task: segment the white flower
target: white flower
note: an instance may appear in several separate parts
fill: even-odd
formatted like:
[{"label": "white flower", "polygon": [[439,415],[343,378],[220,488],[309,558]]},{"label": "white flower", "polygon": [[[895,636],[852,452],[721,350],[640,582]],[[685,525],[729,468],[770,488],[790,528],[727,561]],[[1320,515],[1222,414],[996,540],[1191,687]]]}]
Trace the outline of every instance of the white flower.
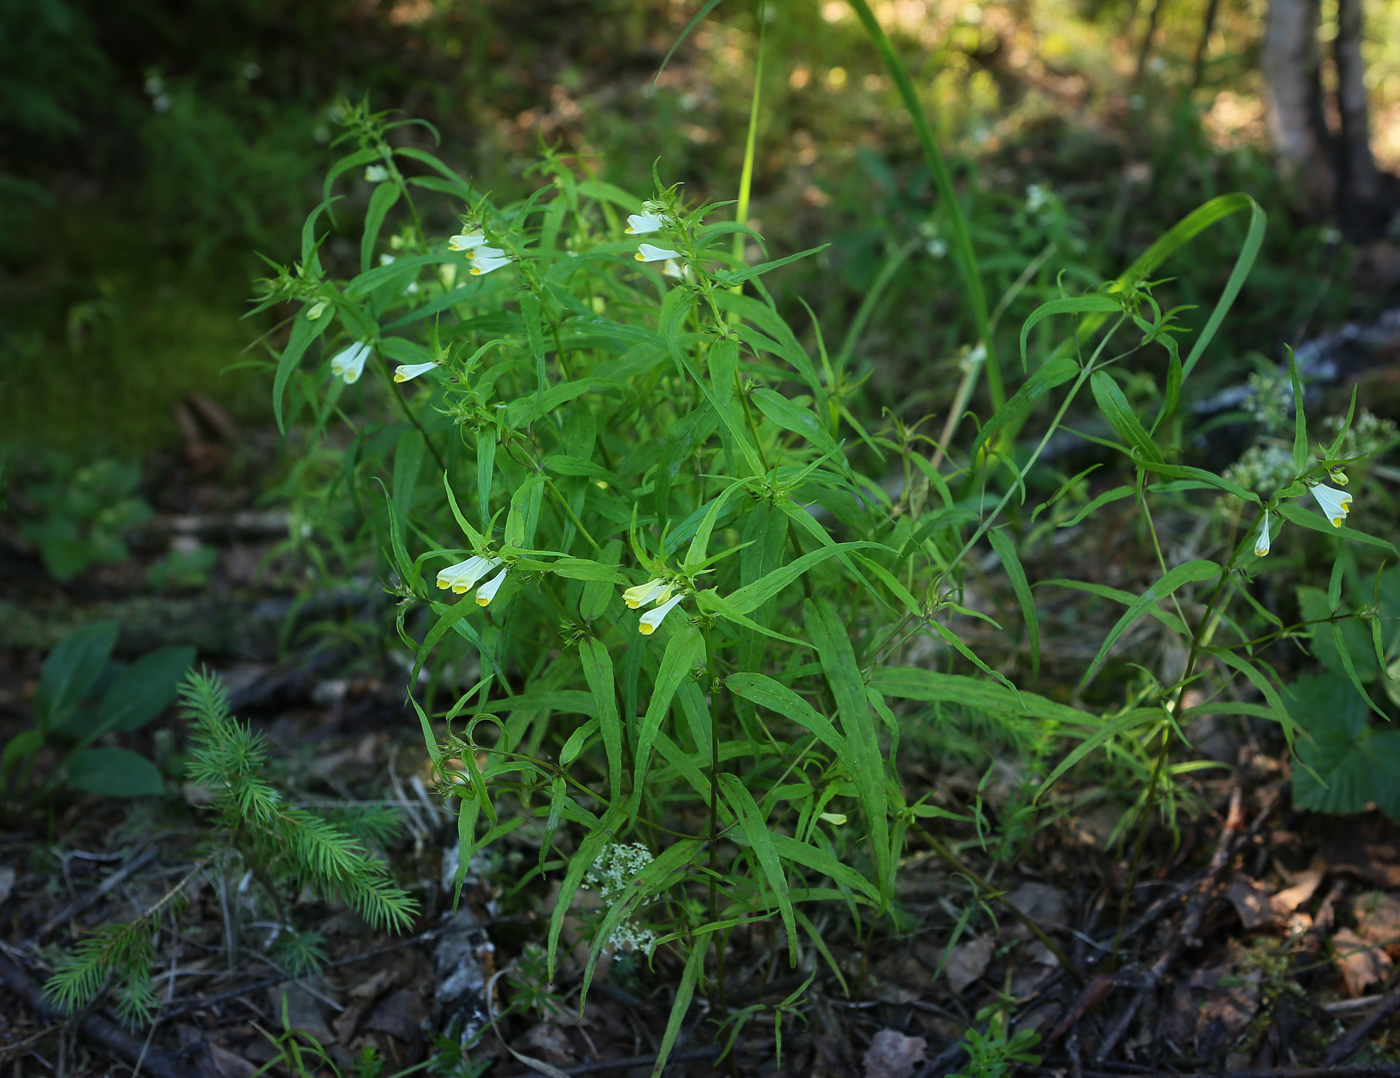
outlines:
[{"label": "white flower", "polygon": [[668,222],[667,218],[663,215],[647,212],[641,214],[632,214],[628,216],[628,226],[626,230],[627,234],[646,234],[658,231]]},{"label": "white flower", "polygon": [[384,165],[371,165],[366,168],[364,177],[367,182],[374,183],[381,183],[389,178],[389,171]]},{"label": "white flower", "polygon": [[1265,509],[1262,523],[1254,545],[1254,552],[1256,556],[1261,557],[1267,556],[1270,552],[1271,546],[1271,541],[1269,525],[1269,512]]},{"label": "white flower", "polygon": [[370,352],[370,346],[363,342],[358,342],[335,355],[331,362],[332,375],[341,377],[346,384],[353,384],[360,378],[367,358]]},{"label": "white flower", "polygon": [[498,574],[478,589],[475,598],[476,603],[482,607],[486,607],[495,596],[508,572],[508,568],[502,568]]},{"label": "white flower", "polygon": [[464,561],[445,568],[438,573],[436,580],[437,588],[445,590],[450,588],[455,594],[462,594],[474,587],[481,578],[501,564],[500,559],[480,556],[475,556]]},{"label": "white flower", "polygon": [[639,632],[643,635],[651,635],[664,619],[669,612],[684,598],[684,594],[678,594],[670,598],[643,615],[639,624]]},{"label": "white flower", "polygon": [[475,260],[480,258],[489,259],[501,259],[506,257],[506,253],[503,249],[487,246],[479,246],[474,249],[468,251],[467,254],[468,259]]},{"label": "white flower", "polygon": [[1352,495],[1323,484],[1319,484],[1310,488],[1310,491],[1334,527],[1340,528],[1349,512]]},{"label": "white flower", "polygon": [[396,367],[394,378],[395,383],[407,381],[417,377],[438,366],[437,362],[426,362],[412,365],[400,365]]},{"label": "white flower", "polygon": [[676,279],[688,279],[689,275],[689,267],[681,263],[674,259],[667,259],[663,265],[662,270],[664,276]]},{"label": "white flower", "polygon": [[386,253],[381,253],[379,260],[381,266],[386,266],[391,264],[396,261],[396,256]]},{"label": "white flower", "polygon": [[484,275],[509,264],[511,259],[504,257],[476,257],[469,271],[471,275]]},{"label": "white flower", "polygon": [[486,240],[482,232],[475,231],[455,235],[449,238],[448,247],[450,251],[470,251],[485,244]]},{"label": "white flower", "polygon": [[675,259],[680,257],[679,252],[657,247],[651,244],[643,242],[634,258],[640,262],[646,262],[663,261],[669,259]]},{"label": "white flower", "polygon": [[649,604],[658,599],[662,592],[667,589],[663,581],[659,579],[652,579],[643,584],[628,588],[623,593],[624,603],[632,610]]}]

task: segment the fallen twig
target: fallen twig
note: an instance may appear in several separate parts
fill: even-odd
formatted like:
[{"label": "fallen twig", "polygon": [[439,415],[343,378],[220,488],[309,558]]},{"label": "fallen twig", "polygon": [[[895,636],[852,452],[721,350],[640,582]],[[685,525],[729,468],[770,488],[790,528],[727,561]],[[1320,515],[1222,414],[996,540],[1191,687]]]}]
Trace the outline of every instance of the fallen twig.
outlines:
[{"label": "fallen twig", "polygon": [[[142,1057],[143,1045],[114,1023],[94,1013],[72,1018],[64,1015],[47,1001],[38,982],[17,962],[0,954],[0,985],[10,994],[23,1000],[41,1021],[57,1025],[73,1022],[80,1036],[97,1048],[133,1065]],[[162,1049],[146,1048],[142,1068],[155,1078],[188,1078],[189,1068],[179,1063],[174,1055]]]},{"label": "fallen twig", "polygon": [[151,863],[159,853],[155,846],[148,846],[139,854],[105,879],[97,888],[69,904],[51,917],[34,933],[31,943],[38,944],[55,928],[85,911],[122,883]]},{"label": "fallen twig", "polygon": [[1352,1029],[1329,1044],[1321,1060],[1321,1066],[1325,1068],[1335,1068],[1353,1055],[1361,1047],[1372,1030],[1377,1025],[1388,1018],[1400,1008],[1400,986],[1388,992],[1374,1011]]}]

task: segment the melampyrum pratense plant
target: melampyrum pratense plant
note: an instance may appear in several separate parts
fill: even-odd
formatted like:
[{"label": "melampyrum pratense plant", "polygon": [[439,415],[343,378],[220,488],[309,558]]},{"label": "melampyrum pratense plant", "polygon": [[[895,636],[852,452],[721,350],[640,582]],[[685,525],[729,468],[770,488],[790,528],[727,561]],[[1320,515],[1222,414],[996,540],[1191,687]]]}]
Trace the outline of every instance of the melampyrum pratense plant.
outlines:
[{"label": "melampyrum pratense plant", "polygon": [[[1213,710],[1262,716],[1295,733],[1276,680],[1254,650],[1286,631],[1261,604],[1251,586],[1284,525],[1394,548],[1343,525],[1352,497],[1336,488],[1351,460],[1309,441],[1295,374],[1296,425],[1287,477],[1262,494],[1183,462],[1182,392],[1249,271],[1264,231],[1263,214],[1247,195],[1222,196],[1184,219],[1120,277],[1087,294],[1050,299],[1023,323],[1020,384],[961,445],[938,445],[902,421],[873,432],[860,423],[852,348],[827,349],[816,317],[792,327],[763,284],[765,274],[812,251],[747,266],[732,240],[762,241],[720,205],[691,206],[677,186],[625,192],[542,152],[539,188],[522,202],[498,205],[428,151],[388,141],[397,122],[346,105],[348,153],[330,168],[325,199],[305,223],[300,261],[264,282],[263,302],[298,305],[274,378],[278,423],[303,415],[340,461],[330,478],[358,514],[348,545],[374,554],[397,602],[397,636],[414,656],[410,689],[434,772],[458,807],[461,883],[472,854],[513,833],[539,851],[518,887],[559,884],[546,941],[552,980],[564,922],[579,886],[600,887],[605,902],[583,977],[584,993],[605,947],[635,947],[678,971],[663,1060],[696,989],[724,1005],[726,945],[737,926],[768,939],[795,965],[825,964],[843,987],[846,974],[819,930],[837,910],[866,941],[894,908],[897,865],[911,841],[956,859],[931,828],[949,814],[898,781],[900,713],[927,704],[935,717],[968,709],[1049,730],[1070,746],[1035,796],[1091,753],[1107,752],[1138,778],[1142,827],[1194,763],[1172,762],[1168,751],[1191,715]],[[1155,554],[1154,585],[1140,596],[1090,583],[1082,587],[1126,607],[1084,675],[1088,681],[1129,626],[1148,615],[1183,640],[1185,669],[1132,682],[1104,714],[1035,694],[1041,623],[1018,549],[1046,525],[1080,525],[1107,502],[1133,498]],[[1175,315],[1154,301],[1149,275],[1201,230],[1242,211],[1250,229],[1225,294],[1183,358]],[[1097,408],[1130,479],[1090,501],[1077,475],[1042,505],[1028,505],[1027,479],[1072,406]],[[966,604],[964,570],[990,551],[1001,563],[1025,630],[1006,636],[1030,682],[1023,688],[971,650],[953,628],[969,617],[991,618]],[[337,182],[370,185],[356,266],[334,274],[322,251]],[[1142,420],[1119,381],[1129,356],[1157,374],[1156,414]],[[1052,315],[1073,320],[1073,336],[1046,355],[1027,355],[1030,329]],[[1188,510],[1208,523],[1189,545],[1157,533],[1157,513]],[[921,635],[941,644],[935,670],[900,664],[907,645]],[[1021,429],[1049,406],[1050,420],[1028,441]],[[1338,543],[1337,580],[1356,560]]]}]

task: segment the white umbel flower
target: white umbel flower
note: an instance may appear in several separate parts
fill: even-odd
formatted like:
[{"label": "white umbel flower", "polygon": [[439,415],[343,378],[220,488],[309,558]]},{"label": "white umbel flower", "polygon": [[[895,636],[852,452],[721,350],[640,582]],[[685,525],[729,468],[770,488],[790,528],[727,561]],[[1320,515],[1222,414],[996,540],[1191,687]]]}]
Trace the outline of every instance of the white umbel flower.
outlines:
[{"label": "white umbel flower", "polygon": [[1327,519],[1337,528],[1341,527],[1350,510],[1350,505],[1353,499],[1351,494],[1336,489],[1323,484],[1310,487],[1310,492],[1318,503]]},{"label": "white umbel flower", "polygon": [[486,244],[486,239],[480,231],[474,231],[451,236],[448,241],[449,250],[458,252],[471,251]]},{"label": "white umbel flower", "polygon": [[488,606],[498,591],[508,572],[508,568],[502,568],[498,574],[478,589],[475,598],[476,603],[482,607]]},{"label": "white umbel flower", "polygon": [[331,359],[331,368],[333,376],[341,377],[346,384],[353,384],[360,378],[370,351],[370,346],[363,342],[357,342],[339,353]]},{"label": "white umbel flower", "polygon": [[501,564],[500,559],[480,556],[478,555],[439,571],[436,580],[437,588],[445,590],[450,589],[457,594],[463,594],[475,586],[479,580]]},{"label": "white umbel flower", "polygon": [[479,256],[474,258],[469,272],[473,275],[484,275],[510,264],[510,259],[505,257],[485,257]]},{"label": "white umbel flower", "polygon": [[369,165],[365,171],[364,178],[367,182],[374,183],[381,183],[388,179],[390,174],[386,166],[380,165]]},{"label": "white umbel flower", "polygon": [[1271,541],[1269,525],[1269,512],[1265,509],[1262,523],[1254,545],[1254,552],[1256,556],[1261,557],[1267,556],[1270,552],[1271,546]]},{"label": "white umbel flower", "polygon": [[646,613],[640,620],[639,631],[642,635],[651,635],[661,623],[672,608],[682,601],[684,594],[677,594]]},{"label": "white umbel flower", "polygon": [[418,364],[397,366],[394,375],[394,381],[398,383],[414,379],[438,366],[437,362],[427,362]]},{"label": "white umbel flower", "polygon": [[680,254],[676,251],[662,248],[644,242],[639,245],[639,249],[634,257],[637,261],[645,263],[679,258]]},{"label": "white umbel flower", "polygon": [[627,217],[628,222],[627,233],[638,235],[652,233],[658,231],[668,222],[665,216],[648,212],[640,214],[632,214]]},{"label": "white umbel flower", "polygon": [[624,603],[631,609],[637,609],[650,604],[661,596],[663,591],[667,590],[663,581],[659,579],[652,579],[643,584],[630,587],[623,592]]}]

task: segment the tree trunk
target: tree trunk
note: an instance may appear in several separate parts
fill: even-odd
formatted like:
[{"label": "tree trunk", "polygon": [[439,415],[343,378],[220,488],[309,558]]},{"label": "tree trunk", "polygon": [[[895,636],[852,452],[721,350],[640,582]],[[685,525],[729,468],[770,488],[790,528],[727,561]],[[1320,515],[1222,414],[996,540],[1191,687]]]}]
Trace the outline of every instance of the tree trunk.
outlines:
[{"label": "tree trunk", "polygon": [[1324,117],[1321,78],[1321,54],[1316,37],[1319,23],[1318,0],[1270,0],[1261,49],[1261,66],[1264,82],[1269,126],[1275,148],[1287,173],[1293,178],[1310,212],[1321,215],[1331,209],[1336,191],[1332,139]]},{"label": "tree trunk", "polygon": [[1341,130],[1338,156],[1338,218],[1344,233],[1355,239],[1368,238],[1383,230],[1392,211],[1387,205],[1381,177],[1370,148],[1367,92],[1364,79],[1365,69],[1361,51],[1363,38],[1363,0],[1338,0],[1338,33],[1332,50],[1338,78],[1337,98]]}]

